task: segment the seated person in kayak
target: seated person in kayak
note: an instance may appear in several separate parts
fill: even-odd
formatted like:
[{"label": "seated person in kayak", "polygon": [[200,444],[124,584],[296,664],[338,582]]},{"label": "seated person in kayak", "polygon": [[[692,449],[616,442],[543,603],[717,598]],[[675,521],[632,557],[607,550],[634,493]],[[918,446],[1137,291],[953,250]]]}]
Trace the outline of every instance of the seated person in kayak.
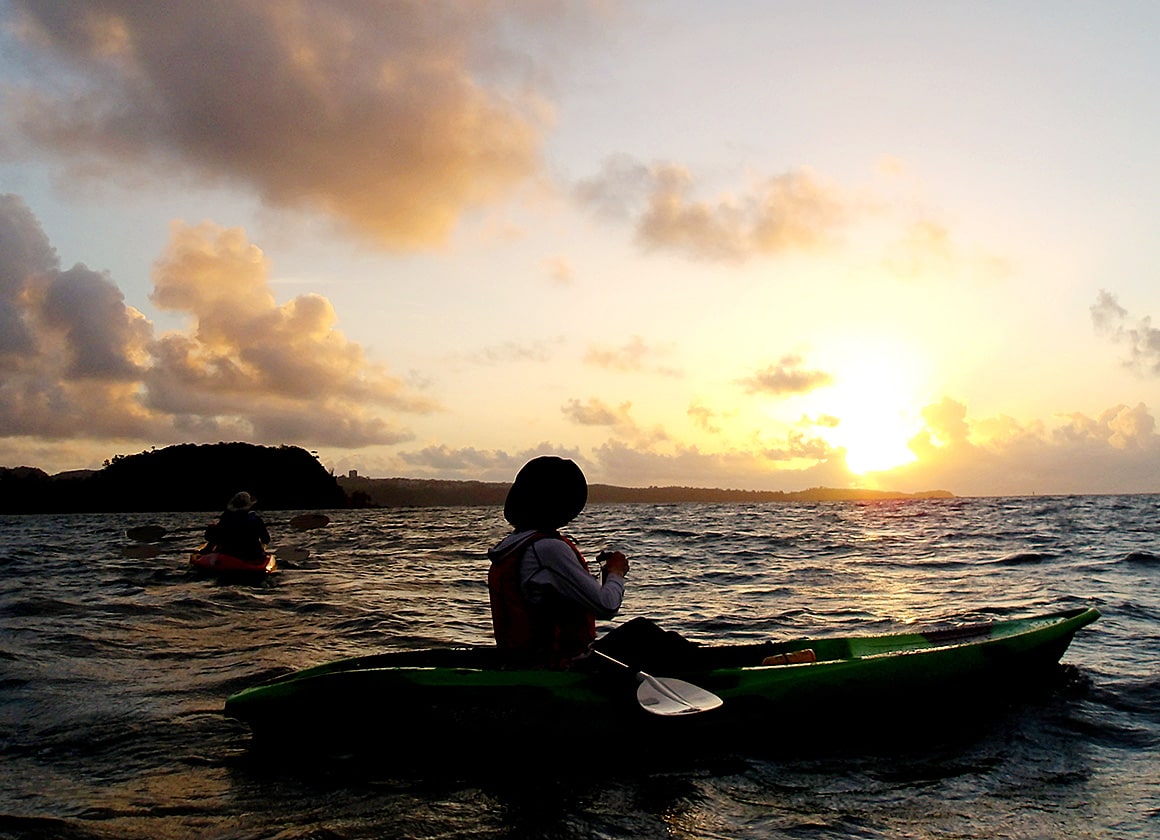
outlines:
[{"label": "seated person in kayak", "polygon": [[232,497],[217,522],[206,529],[205,538],[208,544],[208,550],[230,555],[249,562],[262,563],[266,558],[265,546],[271,541],[267,527],[261,517],[253,509],[257,501],[249,492],[241,491]]},{"label": "seated person in kayak", "polygon": [[587,484],[581,469],[572,461],[546,455],[529,461],[518,473],[505,501],[504,516],[515,530],[488,552],[491,562],[488,580],[495,639],[510,664],[526,667],[565,669],[587,655],[596,636],[595,620],[613,618],[621,606],[629,563],[621,552],[604,552],[596,559],[603,564],[602,581],[596,581],[577,545],[558,530],[577,516],[587,503]]}]

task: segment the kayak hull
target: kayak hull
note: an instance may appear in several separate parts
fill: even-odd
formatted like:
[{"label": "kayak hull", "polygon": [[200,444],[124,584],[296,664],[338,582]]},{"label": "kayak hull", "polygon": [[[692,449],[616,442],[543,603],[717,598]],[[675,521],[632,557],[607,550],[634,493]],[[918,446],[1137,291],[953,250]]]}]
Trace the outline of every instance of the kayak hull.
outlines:
[{"label": "kayak hull", "polygon": [[[634,674],[604,662],[585,671],[510,670],[499,667],[495,649],[483,647],[401,651],[343,660],[292,673],[237,693],[226,700],[225,714],[249,724],[258,750],[295,755],[374,753],[377,758],[417,768],[432,762],[462,766],[474,760],[490,764],[502,757],[520,764],[554,757],[562,733],[589,735],[600,742],[647,750],[756,749],[842,741],[902,726],[916,732],[931,725],[961,728],[967,720],[988,715],[1058,683],[1061,659],[1076,631],[1100,617],[1095,609],[1081,609],[1047,615],[923,633],[807,639],[786,642],[698,647],[680,664],[654,676],[682,679],[722,698],[721,708],[672,718],[648,714],[637,704]],[[809,649],[816,661],[784,665],[761,665],[780,654]]]},{"label": "kayak hull", "polygon": [[250,561],[221,552],[199,550],[191,553],[189,560],[190,565],[195,571],[227,578],[263,578],[277,571],[277,564],[275,556],[269,553],[265,554],[263,560],[259,562]]}]

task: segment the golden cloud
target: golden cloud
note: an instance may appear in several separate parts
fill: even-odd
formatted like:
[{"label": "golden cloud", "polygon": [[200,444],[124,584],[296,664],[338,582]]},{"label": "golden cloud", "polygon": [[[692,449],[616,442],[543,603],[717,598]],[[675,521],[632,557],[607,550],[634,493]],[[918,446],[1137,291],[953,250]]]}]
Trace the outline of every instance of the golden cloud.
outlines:
[{"label": "golden cloud", "polygon": [[569,400],[562,408],[565,417],[577,425],[596,427],[607,427],[618,437],[632,440],[638,445],[647,447],[669,440],[669,435],[659,426],[650,429],[642,428],[631,415],[632,402],[626,401],[614,407],[597,398],[591,398],[583,403],[576,399]]},{"label": "golden cloud", "polygon": [[267,204],[325,214],[355,232],[394,250],[427,247],[444,242],[464,211],[502,200],[539,169],[541,136],[550,120],[549,108],[527,83],[503,78],[512,69],[496,46],[502,13],[522,15],[521,7],[440,2],[332,3],[307,0],[209,2],[196,4],[100,3],[68,8],[40,0],[18,0],[16,32],[29,48],[57,60],[58,75],[36,76],[3,103],[8,139],[29,154],[58,154],[73,175],[114,167],[130,173],[151,167],[171,181],[175,169],[211,183],[244,184]]},{"label": "golden cloud", "polygon": [[655,357],[668,355],[670,351],[665,348],[657,348],[646,343],[642,337],[635,335],[622,345],[612,348],[596,345],[590,346],[585,355],[584,362],[598,367],[621,372],[637,372],[647,370],[653,373],[665,376],[680,376],[681,372],[672,366],[647,363]]},{"label": "golden cloud", "polygon": [[689,169],[669,162],[647,167],[626,156],[618,156],[607,161],[601,174],[577,184],[576,200],[604,216],[633,218],[637,239],[644,247],[676,251],[701,260],[736,262],[758,256],[813,249],[829,244],[861,212],[859,203],[806,168],[770,177],[752,184],[740,195],[724,195],[708,201],[693,199],[697,186]]},{"label": "golden cloud", "polygon": [[153,302],[161,309],[185,311],[194,318],[194,331],[160,336],[155,347],[155,363],[147,378],[149,406],[165,412],[248,416],[256,428],[277,439],[289,433],[293,440],[313,431],[354,446],[358,442],[393,442],[404,438],[382,421],[366,414],[368,404],[409,412],[435,411],[434,402],[410,393],[402,382],[366,359],[363,349],[336,330],[337,316],[328,300],[315,294],[301,295],[282,305],[276,304],[267,284],[267,267],[262,252],[246,240],[244,232],[207,223],[194,227],[175,224],[167,251],[155,265]]},{"label": "golden cloud", "polygon": [[805,393],[830,384],[833,376],[825,371],[802,369],[802,356],[795,354],[787,354],[780,359],[778,363],[769,365],[753,375],[740,380],[747,393],[754,394],[759,393],[779,395]]},{"label": "golden cloud", "polygon": [[72,438],[138,440],[154,443],[230,439],[350,447],[407,440],[411,434],[379,415],[380,410],[407,413],[434,411],[437,406],[367,359],[361,347],[342,336],[332,304],[320,295],[306,294],[279,305],[269,288],[264,254],[238,229],[225,229],[212,224],[173,226],[169,246],[155,267],[153,301],[159,308],[188,313],[191,328],[155,335],[153,325],[126,301],[110,277],[80,264],[63,271],[37,220],[19,197],[0,194],[0,298],[5,304],[0,322],[0,437]]}]

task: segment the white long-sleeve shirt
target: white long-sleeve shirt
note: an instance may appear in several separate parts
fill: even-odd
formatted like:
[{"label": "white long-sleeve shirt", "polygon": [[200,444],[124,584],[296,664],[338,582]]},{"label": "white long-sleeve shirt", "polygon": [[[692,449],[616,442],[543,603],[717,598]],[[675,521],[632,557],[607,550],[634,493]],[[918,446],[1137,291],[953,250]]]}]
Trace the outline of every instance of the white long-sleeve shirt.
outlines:
[{"label": "white long-sleeve shirt", "polygon": [[[532,606],[541,603],[553,593],[579,605],[603,621],[616,615],[622,603],[625,585],[624,578],[617,574],[607,574],[602,584],[578,562],[575,552],[566,542],[553,538],[542,538],[525,549],[519,565],[519,578],[521,590]],[[513,532],[492,551],[502,553],[504,549],[528,537],[533,531]]]}]

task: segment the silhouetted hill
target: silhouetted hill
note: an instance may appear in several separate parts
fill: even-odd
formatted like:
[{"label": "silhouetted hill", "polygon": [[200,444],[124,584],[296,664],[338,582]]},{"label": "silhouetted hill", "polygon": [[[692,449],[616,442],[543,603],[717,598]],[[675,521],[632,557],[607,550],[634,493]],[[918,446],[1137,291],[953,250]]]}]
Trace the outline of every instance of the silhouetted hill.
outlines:
[{"label": "silhouetted hill", "polygon": [[220,443],[209,445],[185,444],[128,456],[115,456],[101,471],[77,471],[51,476],[34,467],[0,468],[0,513],[65,512],[220,511],[235,492],[245,489],[257,497],[262,510],[319,509],[346,507],[346,496],[335,479],[309,452],[297,447],[265,447],[242,443]]},{"label": "silhouetted hill", "polygon": [[[595,484],[589,486],[589,503],[734,503],[824,501],[858,501],[943,498],[954,498],[950,492],[939,490],[913,494],[885,491],[849,489],[817,488],[796,492],[731,490],[683,487],[662,487],[632,488]],[[339,477],[338,482],[351,499],[351,506],[407,507],[473,505],[503,505],[510,484],[473,481],[425,480],[403,478],[373,479],[361,477]]]}]

